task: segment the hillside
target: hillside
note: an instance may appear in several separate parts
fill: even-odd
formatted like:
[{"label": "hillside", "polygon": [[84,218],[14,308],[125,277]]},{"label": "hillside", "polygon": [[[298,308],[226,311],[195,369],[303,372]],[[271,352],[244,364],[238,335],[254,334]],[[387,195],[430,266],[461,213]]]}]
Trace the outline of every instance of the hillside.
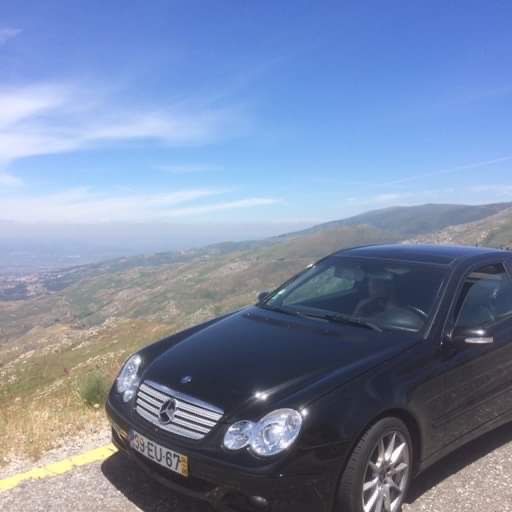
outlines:
[{"label": "hillside", "polygon": [[409,241],[417,243],[451,244],[476,245],[503,248],[512,248],[512,208],[509,208],[496,214],[478,221],[449,227],[432,233],[415,237]]},{"label": "hillside", "polygon": [[350,218],[331,222],[305,230],[303,233],[325,229],[334,226],[343,226],[366,225],[393,233],[399,236],[409,237],[432,232],[440,230],[448,226],[459,225],[480,220],[512,207],[512,203],[496,203],[498,204],[478,205],[432,204],[404,207],[399,206],[370,211]]},{"label": "hillside", "polygon": [[[415,240],[420,240],[422,231],[428,223],[441,227],[453,220],[454,209],[442,204],[437,213],[431,204],[422,208],[400,208],[365,214],[368,224],[356,224],[354,219],[318,226],[313,229],[260,241],[218,244],[195,250],[116,259],[111,261],[30,275],[0,282],[0,437],[11,439],[11,445],[36,455],[53,445],[62,437],[80,430],[85,423],[103,422],[103,414],[83,403],[100,403],[122,360],[130,353],[150,341],[255,301],[258,292],[274,287],[313,261],[335,250],[355,245],[401,241],[408,237],[398,234],[400,222],[394,218],[415,218],[404,231],[414,230]],[[501,245],[502,240],[510,239],[510,209],[501,205],[457,208],[461,213],[455,220],[477,217],[476,222],[448,228],[473,243],[469,233],[486,233],[477,238],[493,245]],[[425,237],[425,241],[446,241],[442,230]],[[9,447],[0,447],[0,458],[9,456]],[[381,215],[389,220],[388,225],[377,220]]]},{"label": "hillside", "polygon": [[387,233],[365,226],[337,227],[300,236],[291,236],[255,243],[229,244],[176,254],[165,254],[136,258],[129,258],[26,277],[28,291],[23,296],[25,300],[0,300],[0,346],[16,340],[17,347],[22,346],[33,327],[39,330],[57,325],[85,329],[123,318],[175,324],[192,315],[200,317],[205,309],[214,315],[228,308],[251,302],[259,290],[273,287],[300,268],[334,250],[358,244],[389,242],[397,239]]}]

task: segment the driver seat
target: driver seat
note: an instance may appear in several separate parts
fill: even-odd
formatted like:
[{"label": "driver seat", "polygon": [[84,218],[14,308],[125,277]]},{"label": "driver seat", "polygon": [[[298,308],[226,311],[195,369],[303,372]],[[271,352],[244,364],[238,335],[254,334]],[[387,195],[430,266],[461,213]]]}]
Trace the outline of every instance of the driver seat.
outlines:
[{"label": "driver seat", "polygon": [[369,296],[359,301],[354,310],[353,315],[357,317],[370,317],[385,311],[394,305],[394,284],[393,280],[388,278],[386,279],[382,278],[372,277],[368,279],[368,294]]}]

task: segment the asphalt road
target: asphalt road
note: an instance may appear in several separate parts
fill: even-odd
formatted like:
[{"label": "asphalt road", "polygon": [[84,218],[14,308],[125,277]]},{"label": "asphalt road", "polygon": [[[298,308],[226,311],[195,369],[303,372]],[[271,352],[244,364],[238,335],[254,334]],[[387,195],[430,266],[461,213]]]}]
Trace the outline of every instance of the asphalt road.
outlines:
[{"label": "asphalt road", "polygon": [[[130,512],[134,511],[155,512],[212,512],[205,504],[179,496],[152,481],[121,454],[115,454],[103,462],[82,467],[60,476],[38,481],[27,482],[16,488],[0,494],[0,511],[5,512]],[[403,512],[512,512],[512,425],[508,425],[464,447],[431,468],[414,482]]]}]

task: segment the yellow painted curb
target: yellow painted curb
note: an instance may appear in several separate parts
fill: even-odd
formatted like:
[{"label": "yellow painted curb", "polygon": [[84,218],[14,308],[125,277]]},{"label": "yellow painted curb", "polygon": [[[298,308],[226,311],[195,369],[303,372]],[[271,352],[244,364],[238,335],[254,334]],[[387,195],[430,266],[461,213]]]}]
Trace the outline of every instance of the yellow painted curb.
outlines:
[{"label": "yellow painted curb", "polygon": [[29,471],[0,480],[0,492],[9,490],[15,488],[23,482],[29,480],[37,480],[59,475],[63,474],[70,471],[76,467],[87,465],[96,462],[103,461],[118,451],[111,443],[109,445],[89,451],[49,465],[39,468],[35,468]]}]

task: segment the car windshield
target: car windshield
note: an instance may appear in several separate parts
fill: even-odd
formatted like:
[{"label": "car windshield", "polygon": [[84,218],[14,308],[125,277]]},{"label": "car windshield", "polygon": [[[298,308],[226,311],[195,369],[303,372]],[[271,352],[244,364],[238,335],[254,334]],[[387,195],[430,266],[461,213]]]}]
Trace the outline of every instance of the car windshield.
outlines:
[{"label": "car windshield", "polygon": [[398,261],[334,256],[323,260],[310,268],[272,293],[267,299],[260,303],[261,307],[273,309],[289,314],[312,317],[333,322],[347,323],[376,330],[396,330],[412,332],[418,332],[424,328],[433,310],[447,272],[443,266]]}]

